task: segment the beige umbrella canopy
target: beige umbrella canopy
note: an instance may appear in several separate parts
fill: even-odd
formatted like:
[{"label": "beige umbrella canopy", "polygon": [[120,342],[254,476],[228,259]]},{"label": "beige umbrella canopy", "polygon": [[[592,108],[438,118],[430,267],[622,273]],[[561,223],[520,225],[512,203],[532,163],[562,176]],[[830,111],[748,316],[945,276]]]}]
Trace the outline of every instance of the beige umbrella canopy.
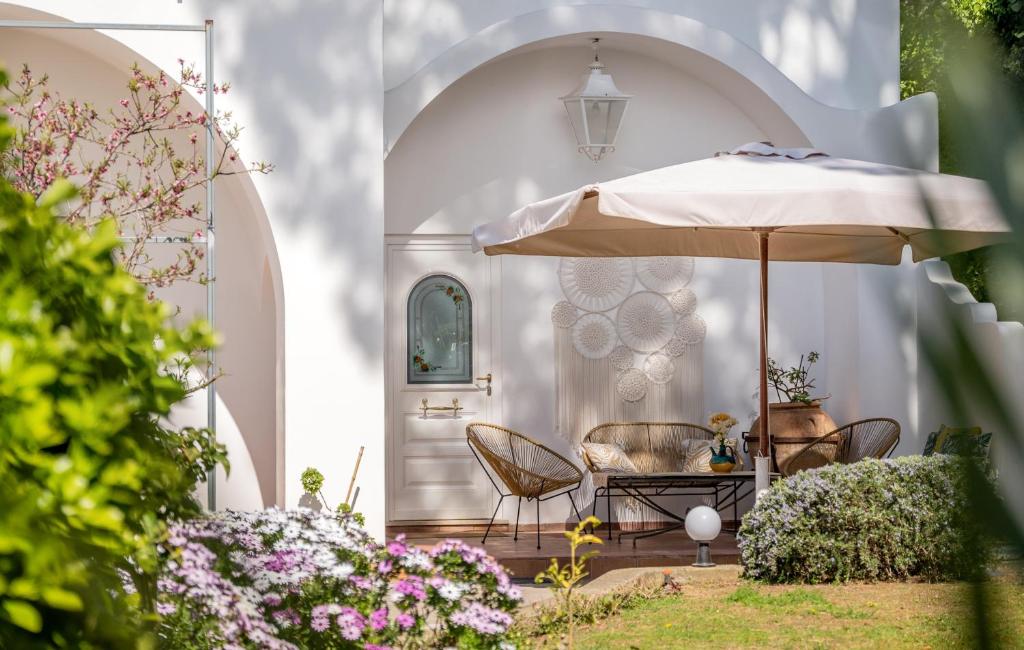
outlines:
[{"label": "beige umbrella canopy", "polygon": [[[1010,232],[986,183],[976,179],[927,172],[869,162],[831,157],[814,149],[780,149],[764,143],[751,143],[726,154],[592,185],[523,207],[504,219],[476,227],[473,234],[473,247],[489,255],[506,254],[580,257],[695,256],[761,260],[761,427],[768,426],[766,361],[767,315],[767,260],[899,264],[904,246],[910,245],[915,261],[1008,241]],[[768,436],[761,430],[759,454],[768,456]]]}]

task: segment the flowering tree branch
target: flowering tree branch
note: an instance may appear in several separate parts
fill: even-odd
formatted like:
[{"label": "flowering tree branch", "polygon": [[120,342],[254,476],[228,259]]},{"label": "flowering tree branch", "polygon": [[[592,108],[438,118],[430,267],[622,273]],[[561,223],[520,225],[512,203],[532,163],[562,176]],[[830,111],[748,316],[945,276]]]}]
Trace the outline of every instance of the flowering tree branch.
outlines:
[{"label": "flowering tree branch", "polygon": [[[183,280],[205,284],[209,279],[199,266],[205,255],[203,204],[207,184],[224,175],[271,172],[272,166],[264,162],[242,165],[234,148],[242,131],[227,111],[211,117],[204,112],[189,110],[184,100],[187,88],[200,95],[210,91],[221,95],[229,90],[229,84],[209,86],[194,69],[179,59],[180,73],[177,84],[162,72],[147,74],[136,64],[131,67],[126,96],[115,106],[102,109],[75,99],[68,99],[49,89],[49,76],[35,77],[26,64],[19,76],[3,85],[8,114],[17,130],[11,146],[0,155],[0,174],[9,179],[17,189],[38,198],[59,178],[69,179],[80,188],[79,199],[63,207],[63,216],[69,223],[91,229],[105,219],[114,219],[124,244],[115,254],[120,264],[151,291]],[[200,134],[211,126],[217,137],[211,175],[207,175]],[[176,245],[173,260],[154,254],[154,246]]]}]

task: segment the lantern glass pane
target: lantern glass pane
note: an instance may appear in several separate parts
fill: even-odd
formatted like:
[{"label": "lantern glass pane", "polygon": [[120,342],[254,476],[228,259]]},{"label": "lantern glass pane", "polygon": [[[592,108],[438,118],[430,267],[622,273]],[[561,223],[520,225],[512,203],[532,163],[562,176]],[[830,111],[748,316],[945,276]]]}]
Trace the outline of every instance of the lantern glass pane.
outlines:
[{"label": "lantern glass pane", "polygon": [[586,131],[583,121],[582,109],[583,103],[579,97],[565,99],[564,103],[577,144],[581,146],[586,145]]},{"label": "lantern glass pane", "polygon": [[587,113],[588,139],[590,145],[613,145],[627,102],[622,100],[600,99],[584,99],[584,105]]}]

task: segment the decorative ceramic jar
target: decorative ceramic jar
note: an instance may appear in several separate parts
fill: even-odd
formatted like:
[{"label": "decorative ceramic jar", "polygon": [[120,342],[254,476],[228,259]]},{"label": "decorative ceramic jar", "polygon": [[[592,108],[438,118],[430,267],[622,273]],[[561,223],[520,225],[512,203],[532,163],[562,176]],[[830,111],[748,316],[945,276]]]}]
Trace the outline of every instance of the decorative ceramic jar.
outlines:
[{"label": "decorative ceramic jar", "polygon": [[[809,403],[797,402],[773,403],[769,405],[771,439],[774,449],[774,468],[781,466],[789,457],[809,442],[836,429],[836,424],[828,414],[822,409],[820,400],[814,400]],[[754,419],[747,437],[749,451],[752,457],[756,456],[758,448],[759,417]]]},{"label": "decorative ceramic jar", "polygon": [[712,447],[712,456],[709,465],[712,470],[717,473],[729,473],[736,467],[736,459],[735,450],[730,446],[721,443],[717,452]]}]

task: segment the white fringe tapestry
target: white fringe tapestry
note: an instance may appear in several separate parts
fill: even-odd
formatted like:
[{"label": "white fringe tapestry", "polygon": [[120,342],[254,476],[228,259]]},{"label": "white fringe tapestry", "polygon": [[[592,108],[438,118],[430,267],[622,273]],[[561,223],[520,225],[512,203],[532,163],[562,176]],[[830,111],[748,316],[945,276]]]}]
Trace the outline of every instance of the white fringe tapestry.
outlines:
[{"label": "white fringe tapestry", "polygon": [[[577,449],[585,432],[604,422],[658,421],[703,422],[703,343],[707,326],[697,312],[697,297],[689,287],[695,267],[693,258],[677,257],[646,258],[562,258],[559,267],[559,281],[566,299],[557,303],[552,310],[556,353],[557,431]],[[615,516],[622,523],[658,520],[657,513],[641,511],[627,499],[618,499]],[[589,504],[592,484],[585,479],[583,497]]]}]

